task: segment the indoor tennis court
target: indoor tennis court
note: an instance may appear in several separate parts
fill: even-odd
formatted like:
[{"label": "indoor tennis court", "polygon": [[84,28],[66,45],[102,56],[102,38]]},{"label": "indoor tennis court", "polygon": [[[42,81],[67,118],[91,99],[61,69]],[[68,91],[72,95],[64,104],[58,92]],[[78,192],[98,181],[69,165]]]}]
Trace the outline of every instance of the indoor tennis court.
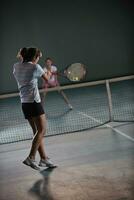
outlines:
[{"label": "indoor tennis court", "polygon": [[[54,2],[39,0],[37,3],[31,0],[25,1],[14,0],[10,2],[1,0],[1,38],[0,83],[0,200],[118,200],[134,200],[134,68],[133,43],[133,4],[130,0],[114,1],[101,1],[97,0],[93,1],[88,0],[82,1],[52,1]],[[20,90],[26,87],[28,72],[24,75],[19,73],[21,81],[26,83],[20,87],[14,74],[14,62],[24,68],[23,63],[29,64],[29,72],[31,66],[39,64],[44,71],[46,70],[46,59],[52,61],[51,66],[57,68],[57,73],[49,71],[45,84],[52,76],[56,74],[58,83],[57,85],[46,89],[43,85],[43,80],[39,77],[37,90],[33,89],[34,97],[37,97],[38,87],[41,101],[38,102],[44,110],[47,122],[46,133],[43,143],[47,155],[57,167],[51,167],[51,165],[43,167],[39,164],[41,157],[39,149],[41,145],[36,149],[37,155],[35,160],[29,157],[32,163],[36,163],[39,169],[35,169],[32,165],[24,163],[24,159],[27,157],[32,145],[38,132],[38,125],[34,137],[33,130],[24,116],[23,103],[35,103],[35,99],[32,101],[19,102],[22,94]],[[37,57],[33,56],[30,61],[28,59],[30,48],[35,49],[39,53]],[[35,84],[34,79],[31,79],[30,86]],[[25,53],[21,54],[24,49]]]},{"label": "indoor tennis court", "polygon": [[[133,156],[134,150],[133,146],[134,140],[133,129],[134,131],[134,104],[134,75],[122,78],[109,80],[110,85],[108,92],[105,81],[88,83],[76,87],[68,86],[64,88],[73,106],[73,110],[70,111],[61,97],[55,89],[51,89],[46,99],[46,103],[48,103],[46,113],[48,120],[48,127],[46,141],[47,150],[54,160],[58,164],[58,168],[54,169],[42,169],[39,173],[22,165],[23,158],[30,146],[32,136],[32,132],[27,124],[23,119],[22,114],[16,99],[18,97],[10,97],[1,96],[1,108],[3,109],[1,113],[1,143],[4,143],[0,146],[1,170],[1,179],[0,183],[2,191],[1,196],[3,200],[8,198],[10,194],[10,199],[38,199],[105,199],[133,199],[133,194],[134,174],[133,170],[134,164]],[[59,104],[58,108],[53,101],[56,99]],[[11,123],[7,123],[11,117],[12,119]],[[111,107],[109,103],[109,98],[112,103]],[[110,93],[110,99],[108,96]]]}]

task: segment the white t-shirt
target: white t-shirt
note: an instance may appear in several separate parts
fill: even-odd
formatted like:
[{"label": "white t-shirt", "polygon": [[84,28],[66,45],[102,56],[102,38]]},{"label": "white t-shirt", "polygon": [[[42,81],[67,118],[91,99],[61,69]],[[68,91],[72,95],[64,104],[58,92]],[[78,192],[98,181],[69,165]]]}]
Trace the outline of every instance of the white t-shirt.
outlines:
[{"label": "white t-shirt", "polygon": [[[48,84],[51,83],[49,84],[56,82],[57,80],[57,78],[55,74],[53,74],[47,82]],[[51,72],[57,72],[57,67],[53,65],[51,67]],[[46,67],[45,66],[44,71],[46,73],[48,71]]]},{"label": "white t-shirt", "polygon": [[35,102],[39,102],[41,101],[39,92],[38,87],[38,78],[42,76],[45,72],[44,71],[39,64],[33,64],[30,62],[27,62],[23,63],[18,63],[14,64],[13,69],[13,73],[18,85],[18,88],[20,92],[20,98],[22,103],[27,103],[37,101]]}]

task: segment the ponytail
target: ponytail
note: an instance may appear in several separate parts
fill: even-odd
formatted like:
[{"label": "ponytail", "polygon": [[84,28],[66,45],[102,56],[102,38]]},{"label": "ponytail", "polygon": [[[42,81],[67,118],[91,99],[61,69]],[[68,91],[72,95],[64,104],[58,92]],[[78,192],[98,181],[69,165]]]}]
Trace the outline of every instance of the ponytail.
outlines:
[{"label": "ponytail", "polygon": [[37,57],[42,57],[42,55],[41,51],[37,48],[29,47],[31,48],[26,48],[24,47],[21,51],[21,55],[23,58],[23,62],[29,62],[35,60],[33,59],[37,59]]},{"label": "ponytail", "polygon": [[23,48],[22,48],[18,51],[17,56],[17,58],[22,58],[20,57],[24,58],[27,52],[27,48],[25,47]]}]

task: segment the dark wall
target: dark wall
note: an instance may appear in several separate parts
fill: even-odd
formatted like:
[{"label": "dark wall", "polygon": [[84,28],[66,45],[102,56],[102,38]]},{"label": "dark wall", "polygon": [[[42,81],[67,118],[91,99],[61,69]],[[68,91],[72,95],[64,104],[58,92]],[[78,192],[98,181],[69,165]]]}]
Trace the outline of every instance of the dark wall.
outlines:
[{"label": "dark wall", "polygon": [[[86,64],[88,68],[88,75],[86,81],[95,80],[132,74],[134,71],[133,63],[134,65],[133,46],[133,39],[134,31],[132,26],[134,18],[132,4],[130,0],[102,1],[104,0],[92,1],[88,0],[78,1],[60,1],[40,0],[36,1],[32,0],[11,0],[13,1],[1,0],[1,27],[0,36],[1,49],[0,70],[1,68],[0,77],[0,93],[12,92],[17,90],[16,83],[12,74],[12,66],[15,61],[16,63],[16,54],[19,49],[24,46],[37,46],[43,51],[43,59],[41,59],[39,63],[43,65],[45,57],[49,56],[54,58],[57,65],[60,69],[63,68],[70,63],[77,62],[82,62]],[[63,84],[68,83],[62,78],[61,83]]]}]

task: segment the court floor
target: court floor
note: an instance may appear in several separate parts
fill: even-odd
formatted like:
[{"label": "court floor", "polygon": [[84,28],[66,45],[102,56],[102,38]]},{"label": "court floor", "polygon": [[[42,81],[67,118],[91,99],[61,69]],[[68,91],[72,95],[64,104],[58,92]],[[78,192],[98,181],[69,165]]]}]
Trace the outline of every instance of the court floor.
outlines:
[{"label": "court floor", "polygon": [[[28,154],[31,140],[10,144],[0,145],[0,200],[79,200],[130,200],[134,199],[134,123],[114,123],[109,125],[114,127],[116,131],[112,130],[110,127],[101,127],[87,131],[61,135],[59,136],[47,137],[45,142],[48,155],[54,162],[58,164],[58,169],[50,170],[44,168],[40,171],[37,171],[22,164],[22,162]],[[39,161],[39,156],[37,156],[37,161]]]}]

